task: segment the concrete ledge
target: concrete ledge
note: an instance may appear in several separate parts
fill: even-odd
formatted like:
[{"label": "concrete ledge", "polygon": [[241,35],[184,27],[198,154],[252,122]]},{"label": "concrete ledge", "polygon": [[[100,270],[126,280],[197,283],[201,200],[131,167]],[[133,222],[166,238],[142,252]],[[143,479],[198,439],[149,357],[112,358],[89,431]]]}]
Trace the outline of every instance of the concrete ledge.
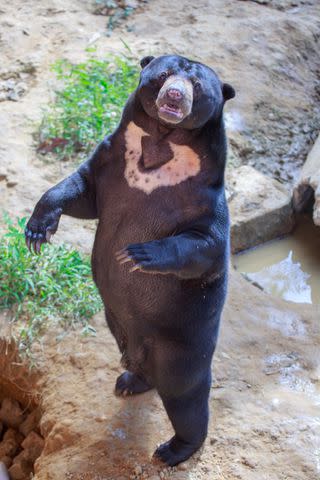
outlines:
[{"label": "concrete ledge", "polygon": [[291,193],[279,182],[262,174],[250,166],[242,166],[231,171],[227,172],[227,192],[231,218],[231,244],[232,252],[235,253],[257,245],[275,238],[289,233],[294,227],[294,218],[291,197]]}]

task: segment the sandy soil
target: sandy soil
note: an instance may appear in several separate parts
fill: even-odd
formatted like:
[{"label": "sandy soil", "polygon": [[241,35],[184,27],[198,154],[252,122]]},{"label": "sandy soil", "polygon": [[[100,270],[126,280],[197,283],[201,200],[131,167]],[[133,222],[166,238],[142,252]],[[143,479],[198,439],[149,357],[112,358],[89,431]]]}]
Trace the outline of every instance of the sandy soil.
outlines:
[{"label": "sandy soil", "polygon": [[[320,475],[320,422],[319,307],[289,304],[266,296],[233,272],[231,278],[229,299],[225,310],[218,351],[214,363],[215,382],[212,389],[210,430],[204,451],[178,469],[169,471],[149,462],[156,444],[168,438],[171,428],[157,396],[153,391],[135,399],[119,400],[112,393],[114,381],[120,371],[118,351],[101,314],[96,319],[97,337],[83,338],[73,332],[56,342],[60,332],[51,330],[34,350],[43,379],[39,384],[43,408],[42,432],[46,437],[45,454],[37,464],[36,480],[127,479],[135,476],[156,480],[160,478],[215,480],[317,480]],[[192,2],[184,0],[174,5],[163,0],[151,1],[109,37],[105,36],[107,18],[93,15],[90,1],[45,0],[41,2],[14,0],[0,5],[0,100],[6,98],[0,105],[0,190],[1,206],[13,215],[28,215],[40,193],[72,169],[68,164],[47,165],[36,157],[32,135],[41,116],[41,110],[52,96],[50,63],[63,56],[75,62],[86,57],[85,47],[94,43],[100,56],[123,49],[123,39],[137,56],[173,51],[197,58],[215,67],[223,78],[236,86],[239,95],[227,109],[227,121],[235,162],[250,162],[269,174],[291,181],[301,163],[319,125],[319,103],[317,97],[317,77],[320,66],[317,50],[320,31],[318,2],[265,1],[266,5],[248,1],[218,0]],[[64,218],[56,241],[66,240],[90,252],[94,224]]]}]

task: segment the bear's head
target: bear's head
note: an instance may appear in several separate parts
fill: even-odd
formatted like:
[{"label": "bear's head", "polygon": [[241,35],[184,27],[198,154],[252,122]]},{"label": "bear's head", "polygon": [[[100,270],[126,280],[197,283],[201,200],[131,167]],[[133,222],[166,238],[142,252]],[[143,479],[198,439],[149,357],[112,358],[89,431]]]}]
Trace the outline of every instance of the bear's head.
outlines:
[{"label": "bear's head", "polygon": [[164,55],[156,58],[152,56],[145,57],[140,61],[142,69],[137,94],[144,110],[149,116],[169,126],[190,129],[199,128],[206,124],[208,120],[214,117],[218,119],[221,115],[224,103],[235,96],[235,92],[232,86],[221,82],[216,74],[212,69],[205,65],[177,55]]}]

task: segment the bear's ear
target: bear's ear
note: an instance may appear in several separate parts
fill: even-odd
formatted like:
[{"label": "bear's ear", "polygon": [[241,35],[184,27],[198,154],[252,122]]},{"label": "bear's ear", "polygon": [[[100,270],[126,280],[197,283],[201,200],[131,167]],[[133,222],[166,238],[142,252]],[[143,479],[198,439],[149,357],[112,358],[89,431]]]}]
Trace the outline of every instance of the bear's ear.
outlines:
[{"label": "bear's ear", "polygon": [[140,64],[142,69],[148,65],[155,57],[153,56],[146,56],[141,59]]},{"label": "bear's ear", "polygon": [[223,83],[222,86],[222,92],[224,100],[226,101],[235,97],[235,91],[233,87],[229,84],[227,83]]}]

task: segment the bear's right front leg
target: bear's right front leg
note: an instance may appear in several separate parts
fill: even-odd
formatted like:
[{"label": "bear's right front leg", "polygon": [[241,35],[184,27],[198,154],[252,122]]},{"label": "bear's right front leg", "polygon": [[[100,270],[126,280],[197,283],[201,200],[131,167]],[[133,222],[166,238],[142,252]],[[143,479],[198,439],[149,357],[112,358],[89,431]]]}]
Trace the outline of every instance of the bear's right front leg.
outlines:
[{"label": "bear's right front leg", "polygon": [[36,253],[40,253],[41,245],[49,240],[51,235],[55,233],[57,229],[61,215],[63,214],[82,219],[96,219],[98,215],[97,211],[96,198],[95,172],[97,167],[101,162],[105,163],[111,146],[110,137],[106,137],[98,146],[89,159],[82,164],[77,171],[46,192],[41,198],[37,204],[25,230],[26,243],[29,249],[33,248]]},{"label": "bear's right front leg", "polygon": [[64,214],[78,218],[89,219],[93,219],[97,217],[95,201],[95,192],[80,170],[68,177],[45,193],[38,202],[30,219],[27,224],[25,232],[26,242],[30,252],[32,246],[36,254],[40,253],[41,245],[49,241],[51,236],[57,231],[58,226],[61,215]]}]

